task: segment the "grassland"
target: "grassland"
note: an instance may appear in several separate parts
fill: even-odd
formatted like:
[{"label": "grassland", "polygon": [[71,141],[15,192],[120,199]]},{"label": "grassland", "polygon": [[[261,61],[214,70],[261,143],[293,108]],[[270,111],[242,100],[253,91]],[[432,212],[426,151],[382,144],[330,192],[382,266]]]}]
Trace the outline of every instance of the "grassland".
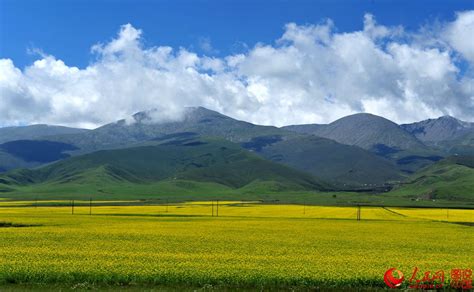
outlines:
[{"label": "grassland", "polygon": [[125,182],[111,183],[105,183],[101,185],[72,183],[63,185],[57,184],[44,184],[32,186],[24,186],[12,191],[0,193],[1,197],[14,200],[57,200],[83,200],[88,201],[91,197],[93,201],[108,200],[136,200],[156,204],[156,203],[213,200],[235,200],[258,201],[271,204],[277,203],[322,205],[333,206],[352,206],[356,204],[378,206],[394,206],[453,208],[467,208],[474,209],[474,200],[469,198],[464,200],[442,199],[436,199],[422,198],[415,201],[416,193],[405,192],[389,193],[326,192],[316,191],[280,191],[278,182],[264,182],[256,181],[242,188],[234,189],[213,183],[178,180],[167,180],[156,183],[142,184],[134,184]]},{"label": "grassland", "polygon": [[474,159],[471,157],[452,157],[434,164],[421,170],[413,175],[404,183],[390,193],[395,196],[402,196],[414,198],[439,199],[444,200],[472,202],[474,195]]},{"label": "grassland", "polygon": [[[332,207],[276,204],[264,205],[254,202],[219,202],[219,218],[215,202],[199,202],[163,205],[119,206],[125,202],[117,202],[116,206],[104,205],[100,202],[90,210],[86,201],[77,203],[72,216],[70,206],[30,206],[36,202],[24,202],[0,200],[0,222],[14,223],[16,227],[8,226],[0,227],[0,287],[59,285],[83,288],[106,287],[186,287],[222,289],[228,287],[267,288],[277,287],[297,288],[338,287],[384,287],[383,274],[389,267],[396,267],[408,274],[416,266],[423,270],[433,270],[474,267],[474,231],[469,224],[474,222],[474,210],[421,209],[362,207],[362,221],[355,221],[357,209],[353,207]],[[62,202],[54,201],[42,204],[56,204]],[[465,222],[465,226],[452,222]]]}]

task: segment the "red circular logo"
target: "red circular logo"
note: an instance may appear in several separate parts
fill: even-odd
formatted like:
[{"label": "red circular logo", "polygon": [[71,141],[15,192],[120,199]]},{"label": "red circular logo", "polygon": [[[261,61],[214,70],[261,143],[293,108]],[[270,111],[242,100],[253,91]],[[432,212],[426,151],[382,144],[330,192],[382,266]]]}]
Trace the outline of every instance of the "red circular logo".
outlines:
[{"label": "red circular logo", "polygon": [[[394,268],[390,268],[392,269],[387,270],[384,275],[384,281],[388,287],[393,288],[399,288],[404,280],[404,276],[402,272]],[[398,278],[395,278],[393,274],[394,270],[398,275]]]}]

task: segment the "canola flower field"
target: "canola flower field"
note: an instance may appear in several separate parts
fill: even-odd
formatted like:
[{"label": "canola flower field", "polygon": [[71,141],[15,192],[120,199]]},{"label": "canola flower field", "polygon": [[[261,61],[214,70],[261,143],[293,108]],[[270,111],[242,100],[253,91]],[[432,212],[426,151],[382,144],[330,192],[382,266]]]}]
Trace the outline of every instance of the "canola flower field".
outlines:
[{"label": "canola flower field", "polygon": [[361,220],[357,221],[357,207],[333,207],[290,205],[266,205],[255,202],[219,202],[218,211],[216,202],[198,202],[147,206],[95,205],[91,208],[86,202],[76,202],[73,213],[70,205],[44,206],[62,202],[54,201],[37,203],[1,200],[0,205],[0,285],[66,285],[70,287],[84,287],[125,285],[129,287],[235,287],[259,288],[284,287],[308,288],[325,287],[385,287],[383,276],[387,269],[394,267],[405,272],[407,278],[415,266],[424,271],[450,270],[456,268],[474,268],[474,210],[361,207]]}]

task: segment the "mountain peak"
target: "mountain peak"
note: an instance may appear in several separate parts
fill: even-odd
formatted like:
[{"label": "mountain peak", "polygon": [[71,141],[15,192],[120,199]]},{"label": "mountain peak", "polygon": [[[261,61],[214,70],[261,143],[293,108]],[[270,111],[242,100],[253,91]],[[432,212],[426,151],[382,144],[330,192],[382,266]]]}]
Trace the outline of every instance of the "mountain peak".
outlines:
[{"label": "mountain peak", "polygon": [[375,115],[371,113],[361,112],[359,113],[352,114],[350,115],[345,116],[348,117],[352,117],[350,116],[355,117],[379,117],[380,119],[380,116]]},{"label": "mountain peak", "polygon": [[448,115],[447,115],[434,119],[429,119],[414,123],[402,125],[400,126],[414,135],[420,140],[424,142],[433,143],[455,139],[465,134],[470,131],[474,130],[474,124],[472,123],[465,122]]},{"label": "mountain peak", "polygon": [[462,124],[463,122],[449,115],[443,115],[436,119],[434,119],[434,121],[445,122],[455,123]]},{"label": "mountain peak", "polygon": [[216,111],[205,108],[205,107],[200,106],[198,107],[186,107],[186,112],[187,116],[191,116],[189,115],[203,117],[208,116],[212,116],[225,117],[230,119],[230,117],[228,117]]},{"label": "mountain peak", "polygon": [[376,121],[396,125],[395,123],[383,117],[369,113],[358,113],[350,115],[341,118],[329,124],[336,124],[342,122],[348,121],[352,122],[357,121],[361,123]]},{"label": "mountain peak", "polygon": [[334,140],[342,144],[353,145],[366,149],[371,150],[375,147],[382,145],[396,149],[422,148],[425,146],[418,141],[411,135],[403,130],[395,123],[385,118],[368,113],[357,113],[339,119],[327,125],[305,125],[286,127],[290,130],[302,133],[306,133]]},{"label": "mountain peak", "polygon": [[156,108],[151,109],[138,112],[132,115],[131,118],[133,120],[121,120],[118,122],[125,122],[129,124],[135,123],[156,124],[179,122],[186,121],[184,120],[193,121],[207,117],[220,117],[222,118],[227,117],[215,111],[200,106],[198,107],[185,107],[169,112],[164,112]]},{"label": "mountain peak", "polygon": [[459,120],[449,115],[444,115],[439,117],[436,119],[441,120],[454,120],[458,121]]}]

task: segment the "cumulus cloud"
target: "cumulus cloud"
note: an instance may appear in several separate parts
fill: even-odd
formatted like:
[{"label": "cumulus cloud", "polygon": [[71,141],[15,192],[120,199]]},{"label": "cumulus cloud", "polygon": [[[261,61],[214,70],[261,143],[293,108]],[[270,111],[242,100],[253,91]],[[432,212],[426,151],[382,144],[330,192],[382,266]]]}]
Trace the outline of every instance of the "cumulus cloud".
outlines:
[{"label": "cumulus cloud", "polygon": [[[8,59],[0,60],[0,124],[48,123],[92,128],[125,117],[142,110],[155,109],[153,116],[156,122],[179,119],[187,106],[204,106],[236,118],[260,124],[281,125],[304,123],[325,123],[355,112],[368,112],[386,117],[400,123],[447,115],[474,122],[474,48],[469,36],[474,35],[474,11],[459,12],[452,22],[443,23],[441,29],[428,31],[426,27],[415,32],[405,31],[403,27],[389,27],[379,24],[373,15],[368,14],[363,18],[364,27],[361,31],[339,32],[331,19],[312,25],[287,24],[281,37],[272,44],[258,44],[244,53],[217,58],[198,54],[185,49],[162,46],[144,47],[141,31],[130,24],[123,25],[113,40],[92,46],[91,52],[95,55],[95,61],[85,68],[70,66],[54,56],[44,54],[30,66],[21,71]],[[469,68],[461,71],[460,66]]]},{"label": "cumulus cloud", "polygon": [[449,24],[448,24],[444,32],[444,36],[448,41],[454,50],[458,51],[460,53],[468,60],[472,63],[474,63],[474,43],[473,39],[474,35],[474,11],[467,11],[465,12],[459,12],[457,15],[457,20]]}]

